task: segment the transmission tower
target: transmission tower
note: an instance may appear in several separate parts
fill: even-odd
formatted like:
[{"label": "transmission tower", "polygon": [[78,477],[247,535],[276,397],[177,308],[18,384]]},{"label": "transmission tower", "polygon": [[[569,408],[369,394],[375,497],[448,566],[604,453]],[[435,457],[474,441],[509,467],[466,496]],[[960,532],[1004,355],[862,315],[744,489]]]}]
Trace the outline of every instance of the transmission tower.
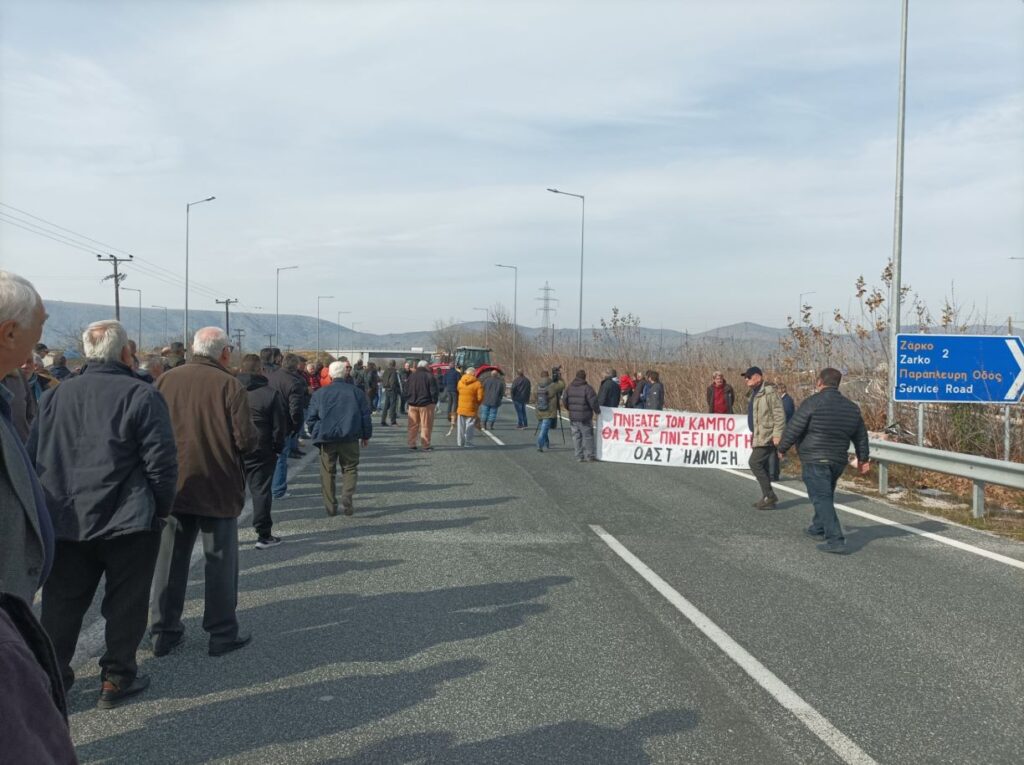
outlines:
[{"label": "transmission tower", "polygon": [[550,344],[553,349],[554,341],[554,336],[553,317],[557,312],[557,308],[552,305],[559,302],[558,298],[553,298],[551,295],[554,291],[546,280],[544,287],[538,289],[542,293],[541,297],[535,298],[542,304],[536,311],[542,315],[543,339],[550,339]]}]

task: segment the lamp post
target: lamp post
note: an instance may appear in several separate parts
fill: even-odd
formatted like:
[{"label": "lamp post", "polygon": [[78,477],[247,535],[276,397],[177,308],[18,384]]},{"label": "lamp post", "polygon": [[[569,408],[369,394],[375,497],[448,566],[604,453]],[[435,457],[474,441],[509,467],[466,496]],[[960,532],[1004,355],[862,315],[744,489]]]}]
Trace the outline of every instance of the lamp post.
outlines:
[{"label": "lamp post", "polygon": [[121,289],[128,291],[134,291],[138,293],[138,309],[139,313],[137,343],[137,349],[141,352],[143,343],[142,342],[142,290],[137,288],[128,288],[122,287]]},{"label": "lamp post", "polygon": [[485,319],[484,332],[485,330],[484,345],[486,346],[489,344],[488,337],[489,309],[485,308],[475,307],[471,310],[479,311],[483,311],[485,314]]},{"label": "lamp post", "polygon": [[165,314],[164,329],[164,344],[167,344],[169,341],[168,326],[168,308],[165,306],[155,305],[151,305],[151,307],[156,308],[163,309]]},{"label": "lamp post", "polygon": [[183,341],[187,352],[190,346],[189,337],[189,242],[190,210],[191,206],[215,200],[215,196],[211,196],[204,199],[192,202],[186,204],[186,236],[185,259],[185,299],[183,323]]},{"label": "lamp post", "polygon": [[577,349],[578,356],[582,358],[582,319],[583,297],[583,276],[584,254],[585,211],[585,196],[552,188],[546,189],[552,193],[575,197],[581,200],[581,238],[580,261],[580,283],[579,306],[578,351]]},{"label": "lamp post", "polygon": [[516,352],[517,348],[516,337],[518,332],[517,311],[517,298],[518,268],[514,265],[495,264],[496,267],[514,270],[514,297],[513,320],[513,339],[512,366],[513,376],[518,371]]},{"label": "lamp post", "polygon": [[333,296],[327,296],[317,295],[317,326],[316,361],[320,362],[320,301],[323,299],[333,299]]},{"label": "lamp post", "polygon": [[279,325],[279,280],[280,272],[286,270],[293,270],[298,269],[298,266],[290,266],[286,267],[278,267],[276,271],[275,324],[275,340],[279,347],[281,344]]},{"label": "lamp post", "polygon": [[349,311],[339,310],[337,313],[337,318],[336,322],[337,328],[337,349],[335,350],[341,351],[341,331],[340,318],[342,314],[350,314],[353,312]]},{"label": "lamp post", "polygon": [[799,293],[798,302],[798,311],[796,317],[795,316],[797,323],[801,320],[803,304],[803,297],[812,294],[816,294],[816,291],[808,291]]}]

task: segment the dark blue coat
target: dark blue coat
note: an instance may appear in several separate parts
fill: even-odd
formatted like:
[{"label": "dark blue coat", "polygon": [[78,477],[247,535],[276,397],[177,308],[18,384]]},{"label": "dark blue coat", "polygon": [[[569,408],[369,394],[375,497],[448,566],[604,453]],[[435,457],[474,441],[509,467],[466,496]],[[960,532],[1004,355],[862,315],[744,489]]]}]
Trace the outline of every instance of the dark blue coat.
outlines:
[{"label": "dark blue coat", "polygon": [[139,380],[127,366],[119,363],[90,363],[81,375],[70,378],[44,394],[27,446],[41,482],[58,540],[83,541],[109,538],[129,533],[160,528],[159,519],[168,516],[175,497],[178,468],[177,451],[168,408],[162,395],[152,386]]},{"label": "dark blue coat", "polygon": [[312,434],[314,445],[336,442],[349,442],[370,438],[372,434],[372,417],[366,394],[352,384],[336,378],[331,385],[318,389],[312,396],[307,419],[307,426]]}]

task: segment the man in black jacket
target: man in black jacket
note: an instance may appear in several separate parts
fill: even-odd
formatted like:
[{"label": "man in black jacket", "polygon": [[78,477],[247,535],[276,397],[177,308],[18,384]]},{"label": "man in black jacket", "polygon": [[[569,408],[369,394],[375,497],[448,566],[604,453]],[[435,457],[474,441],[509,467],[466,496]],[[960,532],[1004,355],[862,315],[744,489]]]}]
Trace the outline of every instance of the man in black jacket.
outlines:
[{"label": "man in black jacket", "polygon": [[432,450],[431,437],[434,420],[435,409],[439,396],[439,386],[436,378],[427,368],[427,362],[422,360],[418,362],[417,369],[409,376],[407,389],[408,407],[408,420],[407,441],[410,450],[417,450],[417,433],[424,451]]},{"label": "man in black jacket", "polygon": [[298,371],[300,357],[289,352],[283,358],[282,366],[266,375],[271,387],[280,392],[288,408],[288,432],[284,448],[278,457],[272,483],[272,496],[279,499],[286,496],[288,485],[288,459],[293,450],[298,450],[298,434],[301,429],[307,403],[308,387],[303,377]]},{"label": "man in black jacket", "polygon": [[601,414],[594,389],[587,383],[585,370],[579,370],[563,394],[563,400],[569,416],[576,461],[596,462],[594,433],[592,423],[594,414]]},{"label": "man in black jacket", "polygon": [[390,416],[390,425],[396,425],[398,407],[400,395],[400,382],[396,362],[392,359],[388,364],[381,381],[384,392],[384,403],[381,409],[381,426],[389,426],[388,420]]},{"label": "man in black jacket", "polygon": [[287,406],[280,392],[269,385],[268,379],[262,374],[262,363],[260,357],[254,354],[247,354],[242,360],[238,380],[245,386],[252,419],[258,433],[258,446],[255,452],[244,455],[243,460],[253,504],[253,525],[257,535],[256,549],[265,549],[280,544],[282,540],[272,535],[272,520],[271,516],[272,500],[271,487],[278,456],[283,451],[288,429],[288,413]]},{"label": "man in black jacket", "polygon": [[361,446],[366,447],[372,435],[372,417],[366,396],[345,379],[347,363],[333,361],[328,370],[333,383],[318,389],[312,398],[307,423],[313,442],[319,448],[322,492],[327,516],[337,515],[336,477],[337,467],[340,461],[342,473],[342,488],[341,505],[346,516],[354,513],[353,498],[356,488]]},{"label": "man in black jacket", "polygon": [[621,398],[621,391],[616,370],[610,369],[606,371],[597,395],[599,406],[606,407],[619,407]]},{"label": "man in black jacket", "polygon": [[531,382],[525,375],[524,371],[520,369],[517,374],[511,385],[510,394],[517,417],[517,429],[526,429],[528,425],[526,414],[526,409],[531,397]]},{"label": "man in black jacket", "polygon": [[808,536],[825,542],[816,546],[822,552],[845,553],[845,540],[834,506],[835,487],[847,464],[849,443],[853,442],[861,475],[870,470],[868,435],[859,407],[839,393],[838,389],[842,375],[837,369],[827,368],[821,371],[816,381],[817,393],[806,400],[799,408],[786,427],[778,448],[780,456],[796,443],[801,460],[803,479],[815,510],[810,527],[804,530]]},{"label": "man in black jacket", "polygon": [[149,686],[149,677],[138,674],[135,655],[146,628],[150,590],[164,518],[169,515],[176,493],[177,453],[169,412],[162,394],[133,375],[127,334],[120,322],[109,320],[92,323],[82,335],[88,364],[81,375],[68,380],[44,395],[28,446],[45,494],[57,537],[54,568],[42,591],[42,624],[52,639],[66,688],[75,681],[70,664],[83,620],[102,576],[106,580],[102,611],[106,619],[106,651],[100,659],[102,686],[98,706],[109,709]]}]

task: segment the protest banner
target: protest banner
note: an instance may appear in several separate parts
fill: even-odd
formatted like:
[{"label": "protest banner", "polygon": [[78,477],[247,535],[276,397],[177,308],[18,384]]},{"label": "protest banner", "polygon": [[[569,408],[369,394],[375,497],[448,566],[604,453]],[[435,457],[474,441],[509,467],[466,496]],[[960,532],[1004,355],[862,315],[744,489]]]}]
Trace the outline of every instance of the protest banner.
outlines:
[{"label": "protest banner", "polygon": [[636,409],[602,407],[597,424],[597,458],[603,461],[687,467],[746,467],[752,450],[752,434],[748,427],[746,416],[730,414],[700,414],[669,410],[651,411]]}]

